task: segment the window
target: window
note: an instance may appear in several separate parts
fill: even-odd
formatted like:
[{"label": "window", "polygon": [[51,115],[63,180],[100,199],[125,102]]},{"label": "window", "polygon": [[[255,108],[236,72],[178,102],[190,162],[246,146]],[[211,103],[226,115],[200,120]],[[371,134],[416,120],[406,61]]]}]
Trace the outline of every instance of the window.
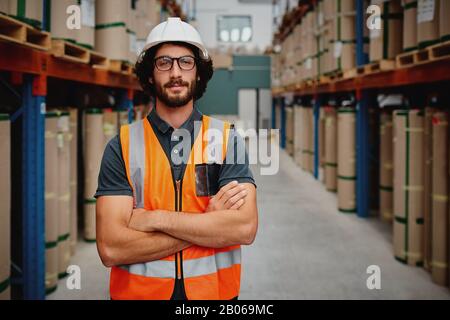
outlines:
[{"label": "window", "polygon": [[250,42],[252,39],[252,22],[250,16],[218,16],[217,21],[217,38],[219,42]]}]

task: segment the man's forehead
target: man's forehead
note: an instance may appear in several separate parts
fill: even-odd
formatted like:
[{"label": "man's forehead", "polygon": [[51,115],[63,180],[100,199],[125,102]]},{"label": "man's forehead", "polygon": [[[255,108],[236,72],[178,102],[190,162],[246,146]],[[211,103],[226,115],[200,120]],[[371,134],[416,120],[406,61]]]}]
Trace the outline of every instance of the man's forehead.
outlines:
[{"label": "man's forehead", "polygon": [[180,54],[185,55],[192,55],[194,54],[191,49],[188,48],[184,46],[175,44],[164,44],[158,49],[157,54],[158,55]]}]

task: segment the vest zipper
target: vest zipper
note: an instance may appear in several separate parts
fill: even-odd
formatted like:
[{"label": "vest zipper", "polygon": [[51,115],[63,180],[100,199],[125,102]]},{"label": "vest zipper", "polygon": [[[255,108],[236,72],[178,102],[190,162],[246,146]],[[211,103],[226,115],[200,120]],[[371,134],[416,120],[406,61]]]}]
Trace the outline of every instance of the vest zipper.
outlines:
[{"label": "vest zipper", "polygon": [[[175,254],[175,275],[176,277],[174,290],[172,294],[171,300],[188,300],[186,295],[184,283],[182,250]],[[175,190],[175,211],[180,213],[182,206],[182,199],[181,192],[182,180],[176,180],[174,184]]]},{"label": "vest zipper", "polygon": [[[177,279],[181,280],[182,278],[182,272],[181,257],[182,251],[181,251],[176,254],[177,257],[176,262],[176,269]],[[176,186],[176,192],[175,196],[176,200],[176,210],[177,212],[181,211],[179,198],[180,198],[181,191],[180,190],[180,180],[177,180],[175,184]]]}]

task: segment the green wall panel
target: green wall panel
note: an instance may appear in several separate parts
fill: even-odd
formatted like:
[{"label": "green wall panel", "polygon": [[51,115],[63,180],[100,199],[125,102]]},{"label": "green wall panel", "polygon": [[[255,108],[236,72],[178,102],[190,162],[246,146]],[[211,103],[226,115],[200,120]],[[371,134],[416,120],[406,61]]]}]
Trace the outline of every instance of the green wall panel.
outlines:
[{"label": "green wall panel", "polygon": [[208,84],[207,90],[202,98],[196,104],[202,112],[206,114],[216,114],[233,115],[238,114],[238,93],[239,89],[248,88],[271,88],[270,77],[270,57],[266,56],[233,56],[233,66],[232,70],[224,69],[219,69],[215,70],[213,77]]}]

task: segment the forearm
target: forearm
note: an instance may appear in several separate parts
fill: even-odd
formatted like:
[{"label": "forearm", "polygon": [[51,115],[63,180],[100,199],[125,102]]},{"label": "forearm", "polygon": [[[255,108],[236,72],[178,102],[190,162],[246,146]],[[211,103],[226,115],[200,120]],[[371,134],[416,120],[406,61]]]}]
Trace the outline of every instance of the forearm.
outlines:
[{"label": "forearm", "polygon": [[[220,207],[214,210],[208,210],[204,213],[194,213],[176,212],[160,210],[147,211],[143,210],[134,210],[128,226],[133,229],[145,232],[149,232],[158,231],[199,246],[215,248],[221,248],[229,246],[242,244],[247,245],[251,244],[254,240],[256,235],[258,223],[258,218],[256,202],[256,188],[251,184],[243,184],[248,192],[245,203],[237,209],[230,207],[224,209],[223,196],[218,200],[215,198],[209,201],[218,201],[212,204],[212,208]],[[226,198],[230,200],[233,195],[225,193]]]},{"label": "forearm", "polygon": [[131,229],[127,227],[124,227],[108,240],[104,240],[102,244],[103,250],[98,249],[104,253],[102,259],[105,265],[109,266],[118,265],[141,263],[162,259],[190,246],[191,244],[185,241],[160,232],[142,232]]},{"label": "forearm", "polygon": [[169,212],[155,211],[149,214],[155,214],[154,226],[157,230],[175,237],[200,246],[218,248],[241,244],[248,244],[251,232],[251,222],[247,219],[237,210],[223,210],[201,214],[196,214],[180,212]]}]

